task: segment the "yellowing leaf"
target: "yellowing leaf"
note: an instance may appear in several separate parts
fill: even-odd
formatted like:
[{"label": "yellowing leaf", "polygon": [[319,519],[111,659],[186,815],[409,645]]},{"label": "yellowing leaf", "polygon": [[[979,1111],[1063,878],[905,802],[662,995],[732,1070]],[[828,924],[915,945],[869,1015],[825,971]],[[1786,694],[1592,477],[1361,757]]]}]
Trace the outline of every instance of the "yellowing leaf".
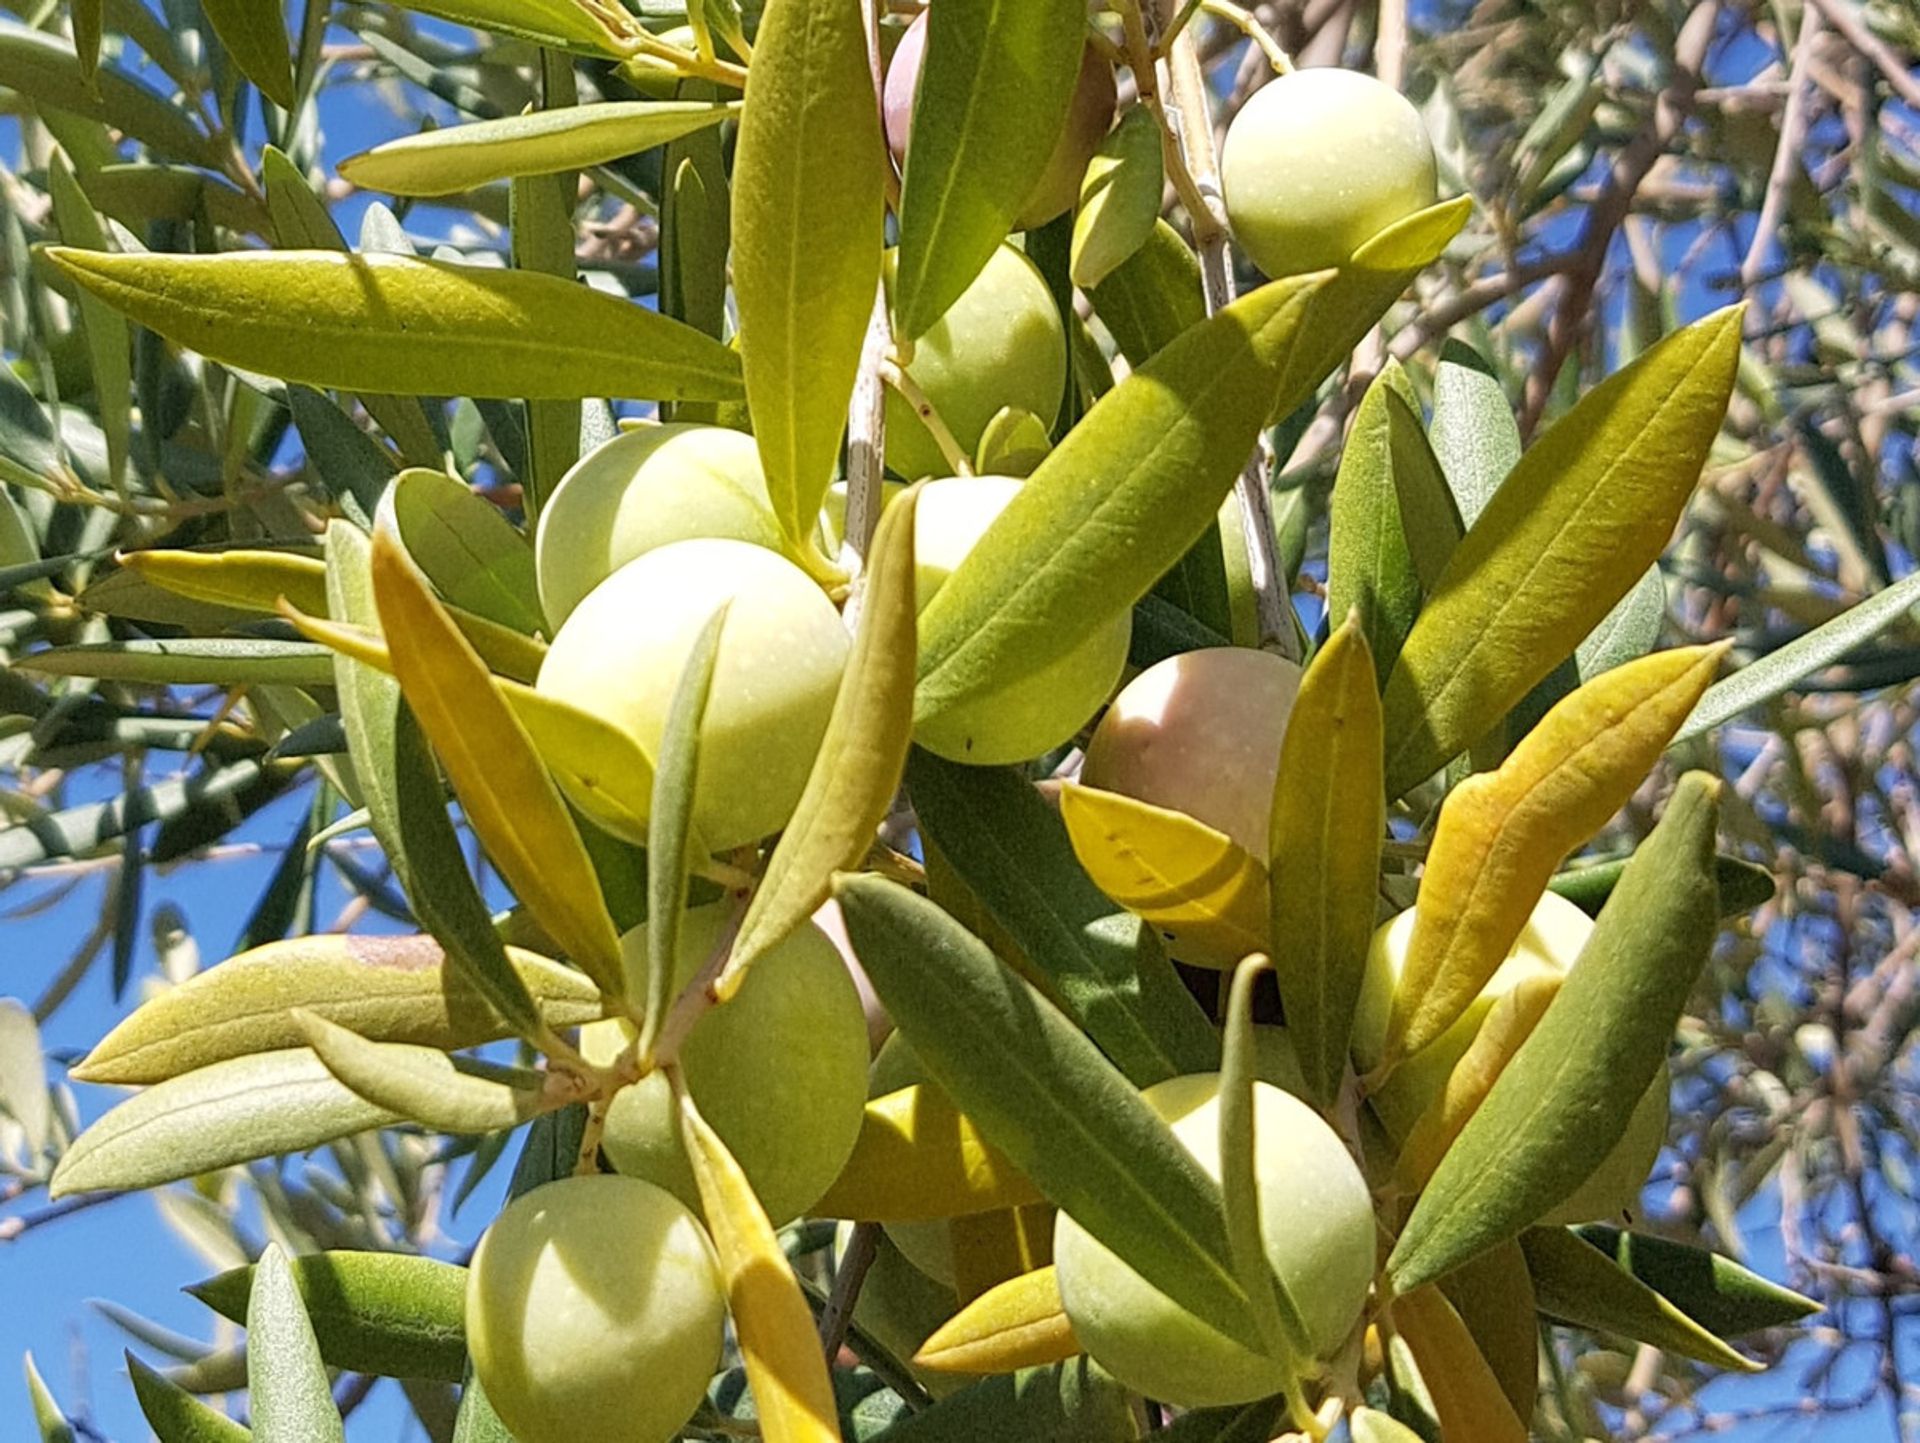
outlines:
[{"label": "yellowing leaf", "polygon": [[[256,947],[152,997],[110,1031],[70,1075],[90,1083],[151,1083],[229,1058],[304,1045],[306,1037],[291,1013],[301,1007],[372,1039],[456,1050],[511,1035],[489,1004],[430,936],[396,937],[318,934]],[[507,954],[549,1026],[561,1030],[601,1016],[599,992],[583,973],[511,947]]]},{"label": "yellowing leaf", "polygon": [[329,250],[239,252],[215,255],[109,254],[55,247],[40,253],[71,282],[166,338],[222,363],[310,385],[409,395],[558,399],[613,395],[661,400],[733,400],[741,394],[738,361],[720,342],[645,307],[543,273],[475,267],[386,253],[351,255]]},{"label": "yellowing leaf", "polygon": [[861,7],[842,0],[784,0],[770,7],[759,31],[746,88],[733,175],[733,269],[746,393],[774,512],[793,545],[810,552],[817,511],[832,479],[861,351],[881,277],[886,159]]},{"label": "yellowing leaf", "polygon": [[1480,1443],[1528,1443],[1528,1428],[1513,1410],[1493,1372],[1456,1311],[1436,1287],[1426,1287],[1393,1300],[1393,1322],[1412,1352],[1437,1414],[1443,1439]]},{"label": "yellowing leaf", "polygon": [[856,1144],[839,1177],[812,1210],[813,1215],[890,1222],[945,1218],[1039,1202],[1042,1196],[1003,1154],[982,1138],[972,1123],[938,1086],[920,1083],[869,1101]]},{"label": "yellowing leaf", "polygon": [[917,1365],[941,1373],[994,1374],[1061,1361],[1082,1351],[1064,1310],[1054,1269],[1051,1265],[1017,1276],[981,1294],[927,1338],[912,1361]]},{"label": "yellowing leaf", "polygon": [[620,101],[553,109],[425,131],[391,141],[339,161],[339,175],[363,189],[407,196],[445,196],[507,178],[550,174],[619,160],[717,124],[740,113],[738,103],[679,101]]},{"label": "yellowing leaf", "polygon": [[299,1048],[231,1059],[164,1081],[131,1097],[102,1116],[73,1143],[56,1169],[48,1190],[53,1198],[89,1191],[144,1189],[262,1157],[300,1152],[361,1131],[396,1123],[398,1115],[370,1104],[341,1084],[309,1049]]},{"label": "yellowing leaf", "polygon": [[1096,788],[1071,783],[1061,790],[1061,812],[1078,858],[1097,885],[1118,904],[1177,937],[1186,945],[1175,954],[1201,965],[1228,968],[1245,955],[1266,949],[1267,873],[1260,863],[1226,836],[1184,814]]},{"label": "yellowing leaf", "polygon": [[1323,1105],[1332,1104],[1348,1065],[1349,1045],[1375,919],[1380,850],[1386,831],[1380,712],[1374,663],[1358,613],[1349,614],[1315,656],[1302,680],[1283,741],[1270,824],[1272,959],[1292,1038],[1312,1094]]},{"label": "yellowing leaf", "polygon": [[282,596],[302,611],[325,616],[327,605],[324,560],[294,552],[237,548],[223,551],[196,551],[177,549],[155,549],[121,553],[120,566],[172,593],[205,603],[272,614]]},{"label": "yellowing leaf", "polygon": [[1402,1231],[1386,1269],[1394,1289],[1409,1293],[1519,1232],[1570,1198],[1624,1135],[1648,1086],[1665,1060],[1675,1024],[1706,959],[1717,926],[1718,896],[1713,865],[1721,783],[1697,771],[1682,777],[1659,824],[1629,864],[1556,998],[1442,1159]]},{"label": "yellowing leaf", "polygon": [[1530,1422],[1537,1406],[1540,1389],[1540,1334],[1535,1291],[1520,1243],[1508,1241],[1450,1273],[1438,1286],[1463,1321],[1515,1412],[1523,1422]]},{"label": "yellowing leaf", "polygon": [[777,1238],[743,1171],[683,1092],[679,1098],[679,1120],[706,1219],[720,1262],[741,1356],[755,1403],[761,1437],[769,1443],[840,1443],[837,1407],[811,1312]]},{"label": "yellowing leaf", "polygon": [[1451,793],[1443,806],[1421,883],[1405,969],[1394,998],[1383,1055],[1388,1065],[1436,1040],[1477,996],[1519,936],[1554,870],[1571,850],[1597,832],[1632,795],[1711,682],[1726,648],[1723,644],[1658,652],[1605,673],[1556,704],[1495,772],[1472,776]]},{"label": "yellowing leaf", "polygon": [[827,899],[833,872],[859,865],[869,849],[898,789],[910,745],[916,652],[916,620],[913,542],[918,490],[915,486],[884,510],[872,547],[853,644],[829,722],[804,792],[755,892],[717,990],[722,1001],[735,994],[752,962],[806,922]]},{"label": "yellowing leaf", "polygon": [[566,952],[613,1000],[624,996],[625,981],[618,935],[606,911],[591,864],[573,820],[519,720],[472,649],[395,538],[385,507],[372,544],[373,584],[396,675],[412,709],[447,770],[472,827],[510,887]]},{"label": "yellowing leaf", "polygon": [[1528,450],[1456,548],[1413,627],[1385,689],[1388,794],[1399,797],[1480,738],[1588,635],[1663,551],[1721,425],[1739,354],[1742,311],[1735,306],[1678,331],[1596,388]]}]

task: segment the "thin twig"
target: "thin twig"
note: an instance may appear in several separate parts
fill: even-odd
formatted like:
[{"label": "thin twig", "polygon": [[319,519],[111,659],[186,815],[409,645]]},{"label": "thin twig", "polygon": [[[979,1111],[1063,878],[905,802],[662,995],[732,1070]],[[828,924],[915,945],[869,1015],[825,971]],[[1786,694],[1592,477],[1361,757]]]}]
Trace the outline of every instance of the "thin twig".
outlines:
[{"label": "thin twig", "polygon": [[823,1351],[830,1367],[844,1344],[861,1287],[877,1253],[879,1224],[862,1221],[852,1229],[845,1249],[836,1267],[832,1289],[818,1319],[818,1328]]},{"label": "thin twig", "polygon": [[[1822,28],[1822,10],[1812,5],[1803,10],[1801,29],[1794,48],[1788,94],[1763,202],[1757,217],[1751,243],[1739,270],[1742,291],[1753,288],[1771,249],[1776,231],[1784,214],[1798,156],[1806,136],[1812,90],[1809,63]],[[1756,312],[1753,319],[1758,323],[1761,316]]]},{"label": "thin twig", "polygon": [[1812,9],[1817,10],[1852,47],[1873,64],[1900,98],[1910,106],[1920,110],[1920,81],[1916,81],[1898,55],[1868,29],[1852,6],[1844,0],[1812,0]]}]

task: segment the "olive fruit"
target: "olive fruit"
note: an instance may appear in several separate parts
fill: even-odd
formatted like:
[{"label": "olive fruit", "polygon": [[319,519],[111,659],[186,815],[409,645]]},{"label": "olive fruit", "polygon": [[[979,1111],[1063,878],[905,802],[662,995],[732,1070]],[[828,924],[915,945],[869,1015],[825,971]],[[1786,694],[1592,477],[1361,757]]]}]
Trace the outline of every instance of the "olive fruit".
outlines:
[{"label": "olive fruit", "polygon": [[1084,783],[1190,816],[1224,834],[1264,864],[1268,858],[1270,813],[1285,727],[1299,689],[1302,668],[1269,652],[1222,646],[1186,652],[1154,664],[1126,685],[1102,718],[1089,743],[1081,779]]},{"label": "olive fruit", "polygon": [[[906,371],[971,458],[991,420],[1005,407],[1020,407],[1050,424],[1059,409],[1067,378],[1067,347],[1059,312],[1040,272],[1021,251],[1003,243],[960,297],[916,342]],[[953,467],[911,405],[889,386],[885,402],[885,464],[908,480],[951,474]],[[891,251],[886,266],[890,279],[897,259]]]},{"label": "olive fruit", "polygon": [[[1375,1266],[1375,1221],[1367,1185],[1341,1140],[1310,1106],[1271,1085],[1254,1084],[1255,1167],[1262,1241],[1269,1262],[1299,1308],[1315,1358],[1330,1355],[1344,1343],[1362,1314]],[[1314,1358],[1271,1357],[1252,1351],[1180,1307],[1063,1213],[1056,1222],[1054,1254],[1062,1300],[1076,1336],[1096,1362],[1133,1390],[1182,1407],[1224,1406],[1252,1401],[1292,1387]],[[1216,1181],[1220,1174],[1218,1074],[1198,1074],[1169,1079],[1146,1089],[1142,1096],[1170,1125],[1181,1143]]]},{"label": "olive fruit", "polygon": [[[1064,126],[1039,180],[1014,220],[1014,230],[1032,229],[1051,220],[1075,204],[1087,165],[1112,124],[1118,96],[1112,67],[1091,44],[1084,48],[1080,68]],[[905,165],[913,111],[925,53],[928,19],[924,11],[908,28],[895,49],[888,66],[883,95],[886,137],[896,162]]]},{"label": "olive fruit", "polygon": [[[863,1119],[869,1054],[866,1020],[857,989],[836,947],[818,928],[808,923],[753,963],[736,995],[701,1016],[679,1050],[683,1076],[695,1104],[738,1161],[772,1222],[778,1227],[803,1213],[837,1177],[853,1148]],[[697,1209],[699,1196],[677,1127],[670,1087],[657,1071],[618,1091],[608,1111],[602,1148],[619,1173],[656,1183]],[[714,950],[731,909],[720,902],[687,911],[681,919],[674,986],[683,989]],[[590,1061],[605,1065],[632,1037],[620,1021],[603,1021],[583,1029],[581,1046]],[[637,986],[646,969],[647,927],[641,926],[622,939],[628,973]]]},{"label": "olive fruit", "polygon": [[467,1283],[466,1332],[474,1371],[497,1415],[520,1443],[663,1443],[676,1436],[701,1402],[720,1360],[725,1314],[723,1283],[711,1243],[696,1217],[668,1192],[642,1181],[614,1176],[575,1176],[536,1188],[508,1205],[485,1233],[472,1259]]},{"label": "olive fruit", "polygon": [[[693,822],[700,839],[715,852],[752,843],[784,827],[800,798],[831,714],[850,644],[840,617],[825,593],[792,562],[762,547],[732,539],[700,538],[662,545],[615,571],[576,607],[553,639],[538,676],[538,691],[583,709],[628,732],[649,756],[657,755],[668,709],[689,653],[708,620],[722,603],[729,603],[701,732]],[[637,845],[647,841],[615,810],[577,787],[569,792],[582,810]]]},{"label": "olive fruit", "polygon": [[[1112,692],[1123,670],[1131,635],[1131,611],[1122,611],[1116,618],[1096,622],[1065,655],[988,693],[919,722],[914,740],[948,760],[988,765],[1025,761],[1069,740]],[[948,477],[929,483],[921,492],[915,519],[916,601],[922,611],[1024,484],[1013,477]]]},{"label": "olive fruit", "polygon": [[551,627],[558,628],[589,591],[620,567],[660,545],[695,537],[731,538],[780,552],[786,548],[768,496],[756,444],[750,435],[720,426],[679,423],[643,426],[626,432],[593,449],[569,470],[541,509],[534,541],[540,602]]},{"label": "olive fruit", "polygon": [[1372,236],[1437,200],[1437,177],[1433,143],[1416,108],[1395,89],[1364,73],[1336,68],[1311,68],[1278,77],[1254,93],[1231,123],[1221,154],[1221,186],[1232,236],[1261,270],[1275,277],[1346,264]]}]

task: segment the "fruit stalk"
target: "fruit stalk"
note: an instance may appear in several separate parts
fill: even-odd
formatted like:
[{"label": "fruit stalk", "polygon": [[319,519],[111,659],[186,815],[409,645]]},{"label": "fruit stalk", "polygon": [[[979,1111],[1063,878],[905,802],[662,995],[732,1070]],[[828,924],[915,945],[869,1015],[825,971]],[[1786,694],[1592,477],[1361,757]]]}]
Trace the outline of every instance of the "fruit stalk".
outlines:
[{"label": "fruit stalk", "polygon": [[[1204,75],[1190,26],[1182,26],[1166,47],[1168,105],[1160,102],[1151,63],[1140,73],[1141,95],[1166,128],[1168,169],[1188,211],[1200,262],[1206,309],[1210,316],[1233,301],[1235,294],[1215,137]],[[1268,482],[1274,460],[1269,441],[1263,434],[1236,483],[1257,621],[1259,646],[1294,661],[1301,656],[1278,550]],[[1156,52],[1169,24],[1173,0],[1150,0],[1143,8],[1123,7],[1122,16],[1143,15],[1149,53]]]}]

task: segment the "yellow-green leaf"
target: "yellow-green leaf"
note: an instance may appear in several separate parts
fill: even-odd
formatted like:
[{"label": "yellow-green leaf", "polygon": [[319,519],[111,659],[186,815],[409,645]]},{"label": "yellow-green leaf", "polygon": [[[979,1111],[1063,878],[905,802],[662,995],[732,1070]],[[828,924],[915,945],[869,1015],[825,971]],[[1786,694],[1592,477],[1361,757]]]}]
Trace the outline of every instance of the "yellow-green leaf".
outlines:
[{"label": "yellow-green leaf", "polygon": [[362,189],[406,196],[448,196],[501,179],[553,173],[607,163],[654,148],[739,115],[739,103],[683,101],[621,101],[562,108],[436,129],[390,141],[339,161],[339,174]]},{"label": "yellow-green leaf", "polygon": [[1724,1370],[1749,1373],[1763,1371],[1762,1365],[1741,1355],[1603,1252],[1566,1228],[1531,1228],[1520,1237],[1541,1313],[1557,1322],[1647,1344]]},{"label": "yellow-green leaf", "polygon": [[1514,1411],[1488,1363],[1456,1311],[1436,1287],[1426,1287],[1393,1300],[1393,1323],[1411,1350],[1435,1410],[1443,1439],[1480,1443],[1528,1443],[1528,1428]]},{"label": "yellow-green leaf", "polygon": [[538,599],[533,550],[527,539],[492,503],[441,470],[411,469],[401,472],[392,483],[392,509],[401,543],[448,605],[529,636],[546,628]]},{"label": "yellow-green leaf", "polygon": [[[80,309],[87,344],[98,417],[107,446],[109,479],[117,486],[124,483],[131,431],[131,331],[123,317],[90,296],[83,296]],[[108,235],[93,206],[62,156],[56,153],[48,164],[49,192],[60,237],[64,244],[95,250],[108,250]],[[85,5],[74,6],[77,36],[80,14]]]},{"label": "yellow-green leaf", "polygon": [[1165,182],[1161,129],[1145,106],[1136,105],[1126,112],[1090,162],[1081,185],[1079,205],[1072,231],[1070,273],[1074,284],[1089,290],[1102,282],[1147,243],[1159,218]]},{"label": "yellow-green leaf", "polygon": [[1275,1274],[1262,1241],[1255,1127],[1257,1065],[1252,1018],[1253,989],[1258,977],[1269,965],[1267,957],[1257,954],[1242,961],[1232,972],[1226,1015],[1222,1063],[1219,1075],[1217,1136],[1223,1214],[1234,1268],[1246,1296],[1265,1357],[1305,1359],[1314,1351],[1297,1303],[1285,1283]]},{"label": "yellow-green leaf", "polygon": [[1412,383],[1398,362],[1390,360],[1360,400],[1343,446],[1338,474],[1329,502],[1328,617],[1342,619],[1355,610],[1383,683],[1418,612],[1422,596],[1420,573],[1410,548],[1415,526],[1409,525],[1402,508],[1401,460],[1416,438],[1404,436],[1407,408],[1391,406],[1392,397],[1412,398]]},{"label": "yellow-green leaf", "polygon": [[278,1242],[269,1242],[254,1271],[247,1310],[247,1373],[251,1423],[264,1443],[296,1438],[305,1443],[345,1443],[344,1424],[336,1409],[314,1331],[285,1253]]},{"label": "yellow-green leaf", "polygon": [[761,1437],[769,1443],[840,1443],[837,1407],[809,1307],[776,1236],[743,1171],[685,1094],[680,1094],[679,1121],[707,1222],[719,1258],[738,1343],[756,1406]]},{"label": "yellow-green leaf", "polygon": [[1683,776],[1658,826],[1631,861],[1555,1000],[1446,1153],[1410,1216],[1388,1263],[1388,1278],[1396,1291],[1409,1292],[1512,1236],[1569,1198],[1624,1135],[1635,1109],[1666,1056],[1675,1024],[1706,958],[1717,924],[1718,899],[1713,866],[1720,783],[1704,773]]},{"label": "yellow-green leaf", "polygon": [[882,514],[864,577],[853,644],[829,723],[806,787],[760,881],[718,985],[722,1001],[735,992],[752,962],[801,926],[826,901],[834,871],[854,867],[865,857],[898,789],[910,744],[916,649],[913,544],[917,486],[892,502]]},{"label": "yellow-green leaf", "polygon": [[219,144],[190,122],[188,109],[171,104],[167,99],[115,66],[87,64],[60,38],[9,19],[0,19],[0,88],[16,91],[27,101],[109,124],[169,157],[219,169],[223,163]]},{"label": "yellow-green leaf", "polygon": [[310,385],[413,395],[564,399],[612,395],[664,400],[731,400],[742,394],[738,361],[720,342],[647,308],[555,277],[522,271],[489,269],[385,253],[352,255],[331,251],[261,251],[208,255],[113,255],[55,247],[40,253],[67,278],[139,323],[216,361]]},{"label": "yellow-green leaf", "polygon": [[1072,101],[1085,47],[1086,11],[1080,0],[959,0],[930,8],[902,185],[899,261],[893,296],[896,331],[902,339],[918,339],[966,290],[1011,230],[1046,172]]},{"label": "yellow-green leaf", "polygon": [[[301,1007],[374,1040],[461,1049],[511,1035],[506,1026],[460,968],[449,966],[443,948],[431,938],[318,934],[268,944],[234,957],[150,998],[109,1032],[70,1075],[87,1083],[152,1083],[230,1058],[306,1044],[292,1011]],[[518,948],[507,953],[549,1026],[561,1030],[598,1018],[603,1010],[597,990],[586,975]]]},{"label": "yellow-green leaf", "polygon": [[1384,1050],[1386,1064],[1418,1051],[1441,1035],[1481,991],[1519,936],[1552,874],[1568,853],[1599,830],[1629,799],[1709,685],[1727,648],[1720,644],[1655,653],[1605,673],[1567,696],[1526,736],[1497,771],[1472,776],[1449,794],[1443,806],[1421,882],[1405,968],[1394,998]]},{"label": "yellow-green leaf", "polygon": [[630,733],[564,700],[502,677],[494,681],[524,728],[541,759],[582,793],[595,796],[598,804],[625,818],[634,835],[645,835],[653,781],[653,761]]},{"label": "yellow-green leaf", "polygon": [[759,31],[746,90],[734,165],[733,270],[747,400],[774,510],[790,543],[810,550],[819,506],[832,479],[861,351],[881,276],[886,160],[861,8],[842,0],[783,0],[769,9]]},{"label": "yellow-green leaf", "polygon": [[1061,789],[1060,809],[1077,857],[1093,881],[1118,904],[1182,940],[1181,956],[1203,965],[1224,968],[1267,946],[1267,869],[1227,836],[1184,814],[1100,789],[1070,783]]},{"label": "yellow-green leaf", "polygon": [[1329,1106],[1340,1091],[1375,918],[1380,850],[1386,828],[1380,708],[1374,662],[1357,614],[1350,614],[1314,657],[1304,676],[1283,739],[1270,826],[1272,959],[1291,1035],[1313,1097]]},{"label": "yellow-green leaf", "polygon": [[546,1087],[522,1086],[459,1071],[450,1057],[441,1049],[405,1043],[372,1041],[313,1012],[295,1008],[290,1016],[330,1072],[362,1099],[442,1133],[476,1134],[510,1130],[535,1116],[574,1101],[573,1090],[550,1073]]},{"label": "yellow-green leaf", "polygon": [[211,551],[168,548],[124,552],[118,558],[121,567],[172,593],[209,604],[271,614],[277,611],[278,600],[283,596],[300,610],[319,615],[327,614],[326,567],[323,559],[292,551],[239,548]]},{"label": "yellow-green leaf", "polygon": [[373,585],[396,674],[408,702],[447,769],[471,825],[508,884],[561,947],[613,1000],[625,996],[619,937],[607,911],[574,821],[526,732],[487,671],[395,537],[389,499],[372,542]]},{"label": "yellow-green leaf", "polygon": [[966,1374],[999,1374],[1066,1360],[1082,1352],[1064,1308],[1054,1268],[1050,1265],[1014,1277],[982,1293],[926,1339],[913,1359],[914,1365],[938,1372]]},{"label": "yellow-green leaf", "polygon": [[585,4],[583,0],[399,0],[403,7],[483,30],[511,36],[581,54],[616,59],[624,58],[632,48],[625,25],[616,29],[606,21],[607,6]]},{"label": "yellow-green leaf", "polygon": [[839,1177],[811,1211],[812,1215],[889,1222],[941,1219],[1039,1202],[1042,1195],[999,1150],[990,1145],[944,1091],[931,1084],[914,1084],[869,1101],[856,1143]]},{"label": "yellow-green leaf", "polygon": [[311,1049],[299,1048],[230,1059],[175,1077],[142,1091],[110,1110],[77,1138],[56,1169],[48,1189],[55,1198],[88,1191],[144,1189],[259,1158],[301,1152],[345,1136],[398,1122],[398,1115],[368,1103],[336,1080]]},{"label": "yellow-green leaf", "polygon": [[240,71],[275,105],[284,110],[292,110],[295,102],[294,74],[281,0],[201,0],[202,8],[220,42]]},{"label": "yellow-green leaf", "polygon": [[1440,1282],[1440,1288],[1459,1315],[1516,1414],[1524,1422],[1531,1422],[1540,1394],[1540,1334],[1535,1292],[1520,1243],[1510,1240],[1455,1270]]},{"label": "yellow-green leaf", "polygon": [[1523,456],[1455,550],[1405,643],[1385,690],[1388,793],[1398,797],[1480,738],[1588,635],[1663,551],[1722,423],[1738,357],[1742,310],[1735,306],[1679,331],[1594,389]]}]

